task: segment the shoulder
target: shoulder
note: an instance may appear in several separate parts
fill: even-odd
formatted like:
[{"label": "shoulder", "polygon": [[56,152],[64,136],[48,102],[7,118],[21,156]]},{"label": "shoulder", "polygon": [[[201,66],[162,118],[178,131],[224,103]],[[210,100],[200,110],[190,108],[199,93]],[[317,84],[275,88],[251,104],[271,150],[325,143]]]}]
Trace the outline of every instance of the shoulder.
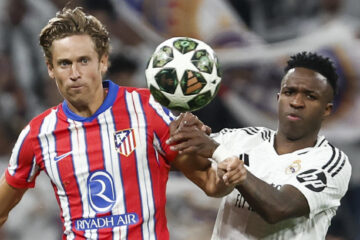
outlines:
[{"label": "shoulder", "polygon": [[29,123],[30,126],[34,126],[41,125],[41,124],[47,116],[48,116],[52,113],[54,113],[58,111],[61,107],[61,104],[58,105],[53,107],[46,110],[33,118]]},{"label": "shoulder", "polygon": [[[175,117],[170,110],[158,103],[151,94],[149,89],[145,88],[127,87],[120,87],[121,94],[125,94],[127,99],[126,101],[134,102],[140,104],[142,109],[145,113],[151,117],[158,119],[159,117],[167,123],[165,124],[170,124],[170,123]],[[129,101],[128,98],[132,98]],[[140,100],[141,101],[137,101],[136,99]]]},{"label": "shoulder", "polygon": [[244,128],[225,128],[220,131],[220,132],[212,134],[212,137],[215,138],[230,137],[228,138],[239,137],[245,139],[251,139],[261,141],[266,141],[270,142],[275,133],[274,131],[268,128],[264,127],[246,127]]},{"label": "shoulder", "polygon": [[323,141],[325,142],[320,146],[319,146],[317,150],[319,159],[323,160],[321,168],[326,172],[332,177],[334,177],[340,174],[340,173],[344,173],[350,177],[351,173],[351,165],[349,160],[347,154],[338,148],[327,141]]},{"label": "shoulder", "polygon": [[138,94],[143,97],[147,97],[147,99],[150,95],[150,93],[149,89],[145,88],[131,87],[126,87],[120,86],[119,89],[120,92],[123,93],[127,93]]}]

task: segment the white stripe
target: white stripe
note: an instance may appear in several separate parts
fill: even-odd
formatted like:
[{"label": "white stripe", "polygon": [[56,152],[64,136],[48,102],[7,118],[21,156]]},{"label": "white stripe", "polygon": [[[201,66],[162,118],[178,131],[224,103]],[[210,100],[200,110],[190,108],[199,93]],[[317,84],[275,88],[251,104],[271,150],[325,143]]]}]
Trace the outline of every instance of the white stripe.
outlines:
[{"label": "white stripe", "polygon": [[56,116],[56,111],[58,110],[53,110],[49,115],[45,117],[41,126],[39,135],[40,145],[42,150],[42,154],[45,167],[49,177],[56,186],[57,188],[57,194],[59,198],[60,204],[62,211],[62,215],[64,219],[64,225],[65,229],[64,233],[67,234],[67,239],[71,240],[75,237],[73,231],[72,233],[70,216],[69,201],[66,195],[61,182],[56,163],[54,159],[56,155],[55,148],[56,150],[56,142],[54,137],[53,132],[56,126],[57,117]]},{"label": "white stripe", "polygon": [[131,151],[130,143],[129,142],[129,135],[126,139],[125,143],[126,151],[126,155],[128,156]]},{"label": "white stripe", "polygon": [[28,124],[22,131],[19,136],[17,141],[13,149],[13,152],[9,161],[9,166],[8,168],[9,174],[13,176],[15,173],[18,166],[17,160],[19,155],[20,148],[25,138],[29,132],[30,131],[30,127]]},{"label": "white stripe", "polygon": [[152,95],[150,95],[149,102],[149,103],[152,107],[157,113],[165,122],[168,126],[170,124],[172,120],[170,119],[175,119],[175,117],[169,110],[169,114],[165,113],[164,109],[163,108],[159,103],[155,101]]},{"label": "white stripe", "polygon": [[30,174],[28,176],[27,182],[31,182],[32,181],[37,169],[36,168],[36,158],[34,155],[32,162],[32,166]]},{"label": "white stripe", "polygon": [[[115,128],[113,117],[111,113],[111,108],[98,116],[98,120],[100,124],[101,128],[102,147],[105,160],[105,168],[107,172],[113,176],[116,194],[116,202],[112,210],[112,215],[123,214],[126,212],[125,205],[124,192],[120,169],[120,163],[119,156],[116,150],[114,135],[116,131]],[[125,240],[127,237],[127,228],[125,225],[120,227],[113,227],[113,239],[119,240],[120,238]]]},{"label": "white stripe", "polygon": [[126,93],[126,101],[127,99],[131,120],[131,125],[135,132],[135,140],[137,144],[136,157],[140,191],[141,197],[142,211],[144,223],[143,222],[142,226],[143,239],[155,239],[155,221],[154,217],[155,211],[155,207],[152,190],[150,174],[150,170],[148,165],[147,152],[147,141],[146,124],[144,114],[140,100],[140,98],[137,92]]},{"label": "white stripe", "polygon": [[[88,157],[87,159],[86,150],[87,150],[86,141],[85,131],[81,122],[73,121],[75,120],[67,119],[71,126],[69,126],[72,148],[73,160],[74,169],[77,182],[81,196],[81,200],[83,209],[83,213],[82,218],[91,218],[95,217],[96,213],[90,206],[88,199],[87,181],[89,174]],[[84,236],[88,239],[97,239],[97,230],[85,230],[85,234]]]}]

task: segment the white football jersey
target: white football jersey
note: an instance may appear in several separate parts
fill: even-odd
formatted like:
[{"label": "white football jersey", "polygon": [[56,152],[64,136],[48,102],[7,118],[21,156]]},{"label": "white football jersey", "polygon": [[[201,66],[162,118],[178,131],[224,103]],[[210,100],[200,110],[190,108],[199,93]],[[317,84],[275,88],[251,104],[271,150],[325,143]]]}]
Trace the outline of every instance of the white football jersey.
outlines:
[{"label": "white football jersey", "polygon": [[267,128],[252,127],[239,129],[224,129],[220,132],[212,135],[215,140],[227,148],[230,153],[241,158],[249,171],[259,178],[278,189],[287,184],[294,186],[306,197],[310,208],[310,216],[288,219],[275,224],[269,224],[258,215],[249,205],[236,188],[228,195],[222,199],[211,240],[220,240],[262,239],[307,240],[324,239],[332,218],[335,214],[341,199],[347,190],[351,174],[351,166],[347,156],[341,151],[329,143],[323,136],[319,136],[315,146],[299,150],[286,154],[278,155],[274,148],[274,139],[276,132]]}]

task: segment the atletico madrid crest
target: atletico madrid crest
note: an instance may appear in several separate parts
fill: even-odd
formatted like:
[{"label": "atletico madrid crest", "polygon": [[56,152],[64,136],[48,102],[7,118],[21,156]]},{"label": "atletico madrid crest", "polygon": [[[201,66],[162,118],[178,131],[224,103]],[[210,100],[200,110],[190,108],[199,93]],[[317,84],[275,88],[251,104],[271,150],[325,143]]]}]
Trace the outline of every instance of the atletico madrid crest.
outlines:
[{"label": "atletico madrid crest", "polygon": [[121,130],[114,133],[115,146],[117,151],[122,155],[126,156],[126,157],[130,155],[134,150],[136,148],[136,144],[134,130],[132,129],[124,129],[126,130]]}]

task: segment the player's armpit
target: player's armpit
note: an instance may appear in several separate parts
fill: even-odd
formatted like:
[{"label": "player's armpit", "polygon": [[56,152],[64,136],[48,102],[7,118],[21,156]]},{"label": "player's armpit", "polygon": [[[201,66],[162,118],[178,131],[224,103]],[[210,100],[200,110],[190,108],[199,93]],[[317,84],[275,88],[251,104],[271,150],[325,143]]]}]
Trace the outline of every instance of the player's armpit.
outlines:
[{"label": "player's armpit", "polygon": [[26,191],[28,189],[23,189],[15,188],[11,186],[7,183],[5,179],[5,175],[3,175],[0,180],[0,227],[5,223],[8,217],[8,215],[11,210],[21,199],[23,195]]}]

